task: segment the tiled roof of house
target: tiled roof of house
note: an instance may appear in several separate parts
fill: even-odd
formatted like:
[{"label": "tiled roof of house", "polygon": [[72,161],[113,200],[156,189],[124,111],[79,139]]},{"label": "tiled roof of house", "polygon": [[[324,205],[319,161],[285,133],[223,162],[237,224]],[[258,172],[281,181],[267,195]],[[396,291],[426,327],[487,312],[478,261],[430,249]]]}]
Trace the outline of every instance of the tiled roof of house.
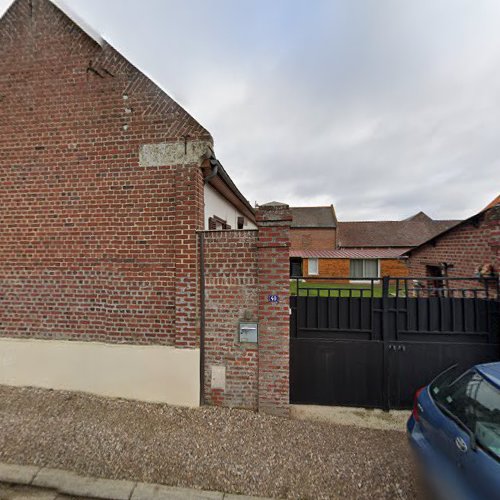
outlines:
[{"label": "tiled roof of house", "polygon": [[392,259],[401,257],[409,248],[346,248],[348,249],[325,250],[290,250],[290,257],[313,258],[357,259]]},{"label": "tiled roof of house", "polygon": [[479,212],[468,218],[461,221],[459,221],[455,224],[447,228],[445,228],[436,234],[424,239],[416,246],[411,248],[404,253],[408,256],[414,250],[428,243],[432,240],[434,240],[444,235],[455,228],[460,226],[473,220],[477,217],[486,212],[500,205],[500,195],[499,195],[494,199],[484,208]]},{"label": "tiled roof of house", "polygon": [[354,222],[339,222],[337,226],[337,245],[342,248],[345,247],[414,247],[457,224],[461,221],[454,220],[433,220],[427,217],[416,217],[408,220],[398,221],[376,221]]},{"label": "tiled roof of house", "polygon": [[424,212],[421,211],[416,214],[406,219],[403,220],[408,221],[424,221],[422,222],[432,221],[432,219]]},{"label": "tiled roof of house", "polygon": [[335,228],[337,225],[337,221],[335,211],[333,205],[329,206],[305,207],[292,207],[290,208],[293,218],[291,225],[292,228]]}]

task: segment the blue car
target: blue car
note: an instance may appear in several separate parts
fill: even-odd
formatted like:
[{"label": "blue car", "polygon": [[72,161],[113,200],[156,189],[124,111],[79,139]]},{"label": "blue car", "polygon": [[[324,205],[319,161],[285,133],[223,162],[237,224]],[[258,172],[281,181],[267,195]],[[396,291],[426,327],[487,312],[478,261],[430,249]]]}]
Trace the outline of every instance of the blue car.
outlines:
[{"label": "blue car", "polygon": [[458,500],[467,499],[495,500],[500,499],[500,362],[478,365],[462,374],[458,372],[455,365],[441,374],[429,385],[417,391],[412,414],[407,424],[408,437],[423,471],[426,484],[438,498]]}]

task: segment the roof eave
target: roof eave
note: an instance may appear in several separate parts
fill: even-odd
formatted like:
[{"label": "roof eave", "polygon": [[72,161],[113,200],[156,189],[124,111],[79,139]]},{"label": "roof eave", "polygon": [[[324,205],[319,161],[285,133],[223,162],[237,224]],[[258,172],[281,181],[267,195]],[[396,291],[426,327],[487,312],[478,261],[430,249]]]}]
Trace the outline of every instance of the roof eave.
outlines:
[{"label": "roof eave", "polygon": [[[206,181],[222,196],[229,202],[235,206],[239,205],[239,210],[252,222],[256,225],[255,210],[234,183],[220,162],[216,158],[212,150],[212,155],[209,159],[212,166],[217,165],[216,175],[212,177],[210,174],[206,175]],[[226,189],[219,183],[222,182]],[[234,196],[229,195],[228,190],[232,195]]]},{"label": "roof eave", "polygon": [[296,225],[291,225],[291,229],[336,229],[336,227],[335,225],[327,226],[316,226]]},{"label": "roof eave", "polygon": [[458,222],[450,227],[435,235],[404,253],[404,255],[409,255],[416,250],[421,248],[426,245],[431,244],[437,239],[440,238],[449,232],[462,225],[466,223],[471,222],[480,215],[485,212],[484,210],[468,218]]}]

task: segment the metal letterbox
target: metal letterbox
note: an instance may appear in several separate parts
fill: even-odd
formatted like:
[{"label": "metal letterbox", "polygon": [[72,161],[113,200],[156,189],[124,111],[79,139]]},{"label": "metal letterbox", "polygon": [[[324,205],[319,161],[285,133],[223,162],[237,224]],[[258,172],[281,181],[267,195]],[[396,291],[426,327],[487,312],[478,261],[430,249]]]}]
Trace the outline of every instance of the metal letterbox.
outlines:
[{"label": "metal letterbox", "polygon": [[247,343],[258,343],[258,323],[254,322],[239,322],[239,341]]}]

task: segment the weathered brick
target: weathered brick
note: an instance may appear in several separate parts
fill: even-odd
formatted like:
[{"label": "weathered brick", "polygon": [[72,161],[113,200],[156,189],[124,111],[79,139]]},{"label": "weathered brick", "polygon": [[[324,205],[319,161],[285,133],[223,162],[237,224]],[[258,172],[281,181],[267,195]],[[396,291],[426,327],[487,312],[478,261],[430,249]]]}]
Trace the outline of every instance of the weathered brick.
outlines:
[{"label": "weathered brick", "polygon": [[[206,320],[205,325],[205,401],[209,404],[248,408],[279,414],[287,414],[289,405],[289,275],[289,209],[280,205],[261,207],[257,210],[258,231],[209,231],[201,233],[204,243]],[[259,321],[259,344],[239,343],[238,326],[240,321]],[[211,371],[213,366],[224,366],[226,370],[226,386],[224,390],[211,387]],[[269,302],[268,295],[278,295],[281,301],[277,304]]]},{"label": "weathered brick", "polygon": [[336,228],[292,228],[290,231],[290,246],[291,250],[332,250],[336,248]]},{"label": "weathered brick", "polygon": [[115,342],[174,344],[191,347],[197,344],[197,310],[198,304],[196,239],[195,230],[203,228],[203,185],[199,164],[141,166],[139,152],[144,144],[179,143],[182,149],[199,140],[211,142],[210,134],[176,103],[106,43],[101,47],[47,0],[17,0],[0,21],[0,211],[0,333],[5,336],[91,340]]},{"label": "weathered brick", "polygon": [[[496,272],[500,272],[500,262],[499,258],[500,244],[498,237],[500,210],[500,204],[460,224],[426,244],[412,251],[408,263],[410,276],[425,276],[427,265],[439,265],[444,262],[453,265],[448,270],[448,276],[453,277],[473,277],[478,268],[486,264],[491,264]],[[477,281],[459,281],[452,284],[456,287],[466,288],[477,287]]]}]

